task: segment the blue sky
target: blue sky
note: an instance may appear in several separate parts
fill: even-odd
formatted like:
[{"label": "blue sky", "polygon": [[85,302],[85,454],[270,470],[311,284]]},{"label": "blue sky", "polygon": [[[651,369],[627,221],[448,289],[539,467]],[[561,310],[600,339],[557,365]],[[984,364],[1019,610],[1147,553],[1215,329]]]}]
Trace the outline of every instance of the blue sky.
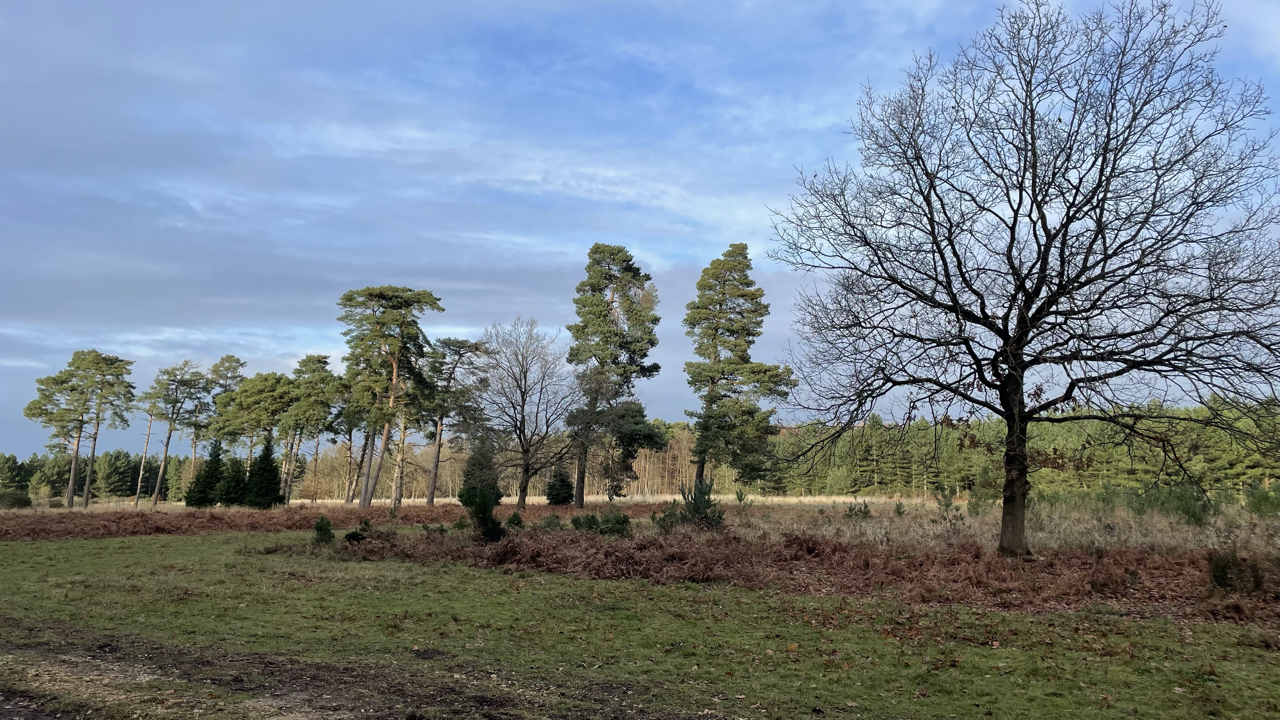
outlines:
[{"label": "blue sky", "polygon": [[[862,85],[891,90],[913,53],[933,48],[945,56],[996,16],[996,2],[590,2],[518,0],[486,2],[158,1],[79,2],[6,0],[0,7],[0,253],[0,451],[25,455],[42,447],[47,432],[20,416],[38,377],[58,370],[75,349],[91,347],[135,359],[137,385],[148,386],[157,368],[188,357],[206,365],[228,351],[249,361],[249,371],[287,370],[305,352],[343,353],[335,301],[348,288],[397,283],[435,291],[448,311],[428,319],[433,334],[475,336],[487,325],[529,315],[553,330],[572,320],[572,294],[592,242],[627,244],[655,278],[661,299],[660,376],[639,388],[653,416],[677,420],[692,403],[681,369],[691,350],[679,324],[700,269],[732,242],[749,242],[774,312],[756,354],[780,359],[787,343],[796,278],[763,258],[772,238],[770,208],[784,208],[799,168],[857,159],[846,130]],[[1280,0],[1224,0],[1229,27],[1221,64],[1224,73],[1258,79],[1280,95]],[[137,428],[104,435],[106,447],[135,444]]]}]

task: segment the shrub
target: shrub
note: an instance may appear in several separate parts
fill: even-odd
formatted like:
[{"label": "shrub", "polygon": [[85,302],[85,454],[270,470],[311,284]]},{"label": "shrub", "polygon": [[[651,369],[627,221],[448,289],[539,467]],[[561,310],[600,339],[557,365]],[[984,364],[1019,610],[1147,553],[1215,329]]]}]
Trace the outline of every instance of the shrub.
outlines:
[{"label": "shrub", "polygon": [[471,527],[470,521],[465,517],[459,517],[453,524],[451,528],[456,531],[465,531]]},{"label": "shrub", "polygon": [[1200,488],[1190,483],[1185,483],[1173,486],[1154,485],[1132,500],[1132,509],[1140,516],[1150,509],[1183,519],[1188,525],[1203,526],[1216,511],[1212,501]]},{"label": "shrub", "polygon": [[662,513],[660,516],[656,511],[652,512],[650,518],[652,523],[662,534],[666,534],[672,531],[675,527],[683,523],[681,510],[678,502],[673,500],[662,508]]},{"label": "shrub", "polygon": [[463,486],[458,496],[460,503],[466,508],[472,524],[484,540],[492,542],[501,539],[506,532],[501,523],[494,515],[494,511],[501,501],[502,493],[499,487],[499,473],[494,463],[492,444],[483,436],[476,444],[463,469]]},{"label": "shrub", "polygon": [[347,533],[344,537],[344,541],[349,544],[354,544],[362,542],[366,539],[367,535],[359,530],[354,530]]},{"label": "shrub", "polygon": [[903,517],[906,513],[906,509],[904,503],[900,501],[896,501],[894,508],[894,515],[898,517]]},{"label": "shrub", "polygon": [[1208,557],[1208,569],[1211,581],[1219,588],[1229,591],[1252,592],[1261,592],[1264,587],[1264,575],[1260,564],[1256,561],[1241,558],[1234,548],[1223,551],[1211,551]]},{"label": "shrub", "polygon": [[546,497],[548,505],[557,506],[565,506],[571,504],[574,499],[574,486],[567,472],[563,466],[557,465],[553,470],[551,479],[546,488]]},{"label": "shrub", "polygon": [[421,526],[422,530],[426,533],[435,533],[440,535],[444,535],[448,533],[448,528],[443,524],[422,523]]},{"label": "shrub", "polygon": [[367,534],[372,531],[372,527],[371,522],[369,518],[361,518],[358,528],[359,531]]},{"label": "shrub", "polygon": [[329,544],[333,542],[335,538],[332,528],[332,522],[322,514],[317,520],[314,526],[314,534],[313,543],[318,545],[323,544]]},{"label": "shrub", "polygon": [[1265,488],[1259,487],[1254,487],[1247,492],[1245,498],[1245,505],[1248,510],[1256,515],[1270,517],[1280,516],[1280,492],[1274,491],[1269,491]]},{"label": "shrub", "polygon": [[692,489],[681,488],[681,495],[684,502],[684,506],[681,511],[682,521],[707,529],[715,529],[724,524],[724,510],[712,495],[713,482],[708,480],[695,481]]},{"label": "shrub", "polygon": [[871,512],[868,504],[865,500],[859,504],[849,504],[844,517],[847,519],[866,519],[871,517]]},{"label": "shrub", "polygon": [[513,512],[507,519],[505,522],[505,527],[516,529],[524,527],[524,523],[522,518],[518,512]]},{"label": "shrub", "polygon": [[599,522],[599,531],[601,535],[624,537],[629,537],[631,534],[630,523],[630,517],[619,511],[615,510],[602,516]]},{"label": "shrub", "polygon": [[558,530],[563,528],[563,524],[562,520],[558,514],[550,514],[538,523],[537,527],[550,530]]},{"label": "shrub", "polygon": [[28,492],[24,490],[9,489],[7,490],[0,490],[0,509],[8,509],[27,508],[32,506],[32,502]]},{"label": "shrub", "polygon": [[598,517],[594,514],[585,514],[571,518],[571,524],[575,530],[590,531],[598,531],[600,527],[600,522]]}]

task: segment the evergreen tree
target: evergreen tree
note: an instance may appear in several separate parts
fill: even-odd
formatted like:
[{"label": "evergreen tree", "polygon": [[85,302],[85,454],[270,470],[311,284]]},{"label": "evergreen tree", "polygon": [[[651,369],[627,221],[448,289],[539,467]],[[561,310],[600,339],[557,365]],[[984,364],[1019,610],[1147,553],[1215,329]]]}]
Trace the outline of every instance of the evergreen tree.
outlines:
[{"label": "evergreen tree", "polygon": [[135,467],[135,460],[131,453],[122,449],[118,449],[104,453],[97,458],[95,464],[95,473],[97,480],[96,492],[113,497],[130,497],[134,491]]},{"label": "evergreen tree", "polygon": [[572,504],[574,497],[574,486],[568,473],[562,465],[557,464],[553,470],[551,479],[546,487],[546,497],[548,505],[561,506]]},{"label": "evergreen tree", "polygon": [[[90,411],[90,398],[76,370],[70,366],[53,375],[37,378],[37,397],[24,408],[24,416],[51,430],[53,439],[66,447],[69,452],[69,474],[59,487],[65,487],[64,504],[68,509],[72,508],[79,481],[80,459],[80,447]],[[51,482],[53,475],[46,475],[44,479]]]},{"label": "evergreen tree", "polygon": [[217,502],[227,507],[245,505],[248,492],[247,470],[244,461],[237,457],[233,456],[222,460],[223,467],[215,494]]},{"label": "evergreen tree", "polygon": [[262,509],[267,509],[283,501],[280,491],[280,471],[274,456],[274,442],[268,434],[264,440],[261,452],[254,460],[249,470],[244,501],[246,506]]},{"label": "evergreen tree", "polygon": [[380,286],[348,291],[341,296],[338,305],[343,311],[338,319],[347,326],[343,333],[350,351],[344,358],[350,372],[354,372],[376,395],[378,402],[370,422],[382,424],[381,441],[375,463],[368,463],[360,500],[360,507],[369,507],[373,499],[394,420],[404,425],[405,402],[412,382],[421,380],[420,362],[426,354],[427,339],[420,325],[420,317],[427,311],[444,312],[439,300],[432,292],[396,286]]},{"label": "evergreen tree", "polygon": [[[178,364],[161,369],[151,387],[143,397],[148,412],[157,419],[167,421],[167,429],[160,457],[160,464],[151,496],[153,508],[168,486],[168,467],[170,443],[175,430],[188,425],[201,410],[200,401],[209,394],[210,383],[208,377],[201,372],[196,364],[187,359]],[[134,508],[138,505],[140,497],[134,497]]]},{"label": "evergreen tree", "polygon": [[441,454],[446,426],[451,423],[462,424],[480,415],[477,406],[477,394],[484,384],[480,362],[486,350],[482,343],[456,338],[441,338],[434,341],[426,357],[425,378],[435,391],[427,408],[434,416],[434,435],[427,493],[427,504],[434,504],[438,480]]},{"label": "evergreen tree", "polygon": [[28,483],[23,465],[14,454],[0,454],[0,490],[14,490],[27,491]]},{"label": "evergreen tree", "polygon": [[222,452],[221,441],[216,438],[209,443],[209,452],[207,458],[197,473],[191,485],[187,490],[184,500],[187,507],[209,507],[215,505],[218,501],[219,485],[222,479],[224,467],[222,460]]},{"label": "evergreen tree", "polygon": [[659,364],[647,362],[648,354],[657,345],[656,327],[660,320],[656,313],[657,295],[649,274],[643,273],[626,247],[596,243],[589,251],[585,279],[578,284],[574,303],[579,322],[567,326],[574,340],[567,361],[578,367],[585,403],[568,418],[574,433],[578,462],[574,505],[581,508],[584,500],[586,468],[589,449],[601,433],[607,433],[611,410],[619,403],[631,399],[635,380],[656,376],[660,369]]},{"label": "evergreen tree", "polygon": [[500,522],[493,514],[503,495],[499,487],[500,475],[494,461],[493,443],[486,437],[482,436],[474,443],[463,470],[463,484],[458,496],[459,501],[466,509],[473,525],[483,538],[489,541],[495,541],[502,538],[505,532]]},{"label": "evergreen tree", "polygon": [[694,339],[694,352],[701,360],[684,364],[689,383],[702,402],[701,410],[687,413],[696,420],[697,442],[694,449],[697,465],[694,482],[702,482],[708,459],[729,464],[737,471],[740,481],[751,484],[769,469],[769,437],[778,432],[770,422],[773,410],[763,410],[758,403],[765,398],[784,400],[795,385],[790,368],[752,361],[749,350],[760,335],[770,306],[763,301],[764,291],[748,276],[752,266],[745,243],[735,243],[719,258],[710,262],[697,283],[698,296],[688,304],[684,323],[686,334]]}]

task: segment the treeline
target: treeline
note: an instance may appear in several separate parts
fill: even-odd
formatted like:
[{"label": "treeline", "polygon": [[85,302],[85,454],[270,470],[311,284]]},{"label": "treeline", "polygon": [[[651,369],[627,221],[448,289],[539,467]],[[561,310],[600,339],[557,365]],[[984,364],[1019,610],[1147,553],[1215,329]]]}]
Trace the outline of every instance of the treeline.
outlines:
[{"label": "treeline", "polygon": [[[1159,445],[1100,421],[1082,420],[1066,423],[1040,423],[1029,441],[1035,487],[1047,490],[1114,491],[1131,494],[1143,492],[1153,487],[1189,485],[1206,493],[1245,495],[1270,490],[1280,474],[1280,463],[1274,455],[1239,442],[1224,428],[1191,422],[1170,424]],[[948,419],[932,423],[922,419],[904,425],[888,424],[874,414],[864,423],[841,436],[835,444],[804,462],[792,464],[764,485],[767,492],[801,495],[868,493],[928,493],[944,487],[961,493],[976,492],[996,498],[1004,483],[1002,451],[1006,428],[1000,419],[977,419],[958,423]],[[817,427],[788,429],[777,441],[781,456],[797,454],[827,431]],[[1173,410],[1190,418],[1209,415],[1202,409]]]},{"label": "treeline", "polygon": [[[289,374],[270,372],[245,376],[243,360],[228,354],[205,370],[189,359],[163,369],[142,394],[130,380],[133,361],[92,350],[76,351],[64,371],[37,380],[37,396],[23,412],[49,429],[54,455],[22,463],[26,486],[61,490],[67,507],[108,496],[184,501],[189,505],[243,505],[262,507],[322,494],[366,507],[378,496],[399,505],[407,491],[432,503],[441,489],[441,467],[477,443],[492,448],[520,508],[551,472],[574,473],[574,502],[580,507],[589,488],[618,498],[644,481],[639,472],[680,433],[687,456],[667,474],[702,483],[708,467],[727,468],[749,483],[779,471],[769,442],[779,431],[763,401],[785,399],[793,383],[789,368],[752,361],[750,350],[770,309],[751,276],[746,244],[735,244],[704,270],[683,322],[697,358],[685,364],[688,381],[701,402],[691,425],[678,429],[650,419],[635,393],[635,382],[656,376],[661,368],[647,358],[657,343],[658,295],[651,278],[623,246],[596,244],[588,251],[586,274],[573,299],[579,321],[567,326],[572,341],[566,345],[529,318],[491,326],[480,339],[429,338],[420,323],[428,313],[445,311],[440,299],[429,291],[396,286],[369,287],[344,293],[338,302],[348,350],[339,371],[322,355],[306,355]],[[130,426],[141,412],[148,424],[142,451],[137,457],[118,451],[97,455],[100,430]],[[190,443],[190,461],[178,462],[170,453],[175,439]],[[159,462],[145,461],[155,438]],[[674,491],[648,483],[646,491]],[[137,467],[124,470],[125,457]]]}]

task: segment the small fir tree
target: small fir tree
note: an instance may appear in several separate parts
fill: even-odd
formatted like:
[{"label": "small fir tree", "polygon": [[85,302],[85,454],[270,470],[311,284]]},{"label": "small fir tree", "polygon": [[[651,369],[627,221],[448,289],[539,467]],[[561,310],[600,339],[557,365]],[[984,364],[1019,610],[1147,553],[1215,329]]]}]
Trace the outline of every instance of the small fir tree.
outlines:
[{"label": "small fir tree", "polygon": [[280,472],[275,460],[273,443],[269,434],[265,439],[261,452],[250,467],[244,504],[253,508],[267,509],[283,501],[280,492]]},{"label": "small fir tree", "polygon": [[208,457],[202,466],[185,494],[185,504],[189,507],[195,507],[200,508],[214,506],[218,501],[218,495],[219,485],[223,478],[224,464],[222,460],[222,450],[220,440],[215,439],[210,444]]},{"label": "small fir tree", "polygon": [[494,462],[492,443],[486,438],[482,438],[475,444],[463,470],[463,486],[458,496],[461,504],[466,508],[472,524],[486,541],[495,541],[505,536],[505,531],[500,522],[494,515],[494,509],[499,505],[502,495],[499,485],[499,473]]},{"label": "small fir tree", "polygon": [[558,464],[553,470],[552,477],[547,486],[546,497],[548,505],[557,506],[566,506],[573,502],[574,496],[574,485],[566,469]]}]

